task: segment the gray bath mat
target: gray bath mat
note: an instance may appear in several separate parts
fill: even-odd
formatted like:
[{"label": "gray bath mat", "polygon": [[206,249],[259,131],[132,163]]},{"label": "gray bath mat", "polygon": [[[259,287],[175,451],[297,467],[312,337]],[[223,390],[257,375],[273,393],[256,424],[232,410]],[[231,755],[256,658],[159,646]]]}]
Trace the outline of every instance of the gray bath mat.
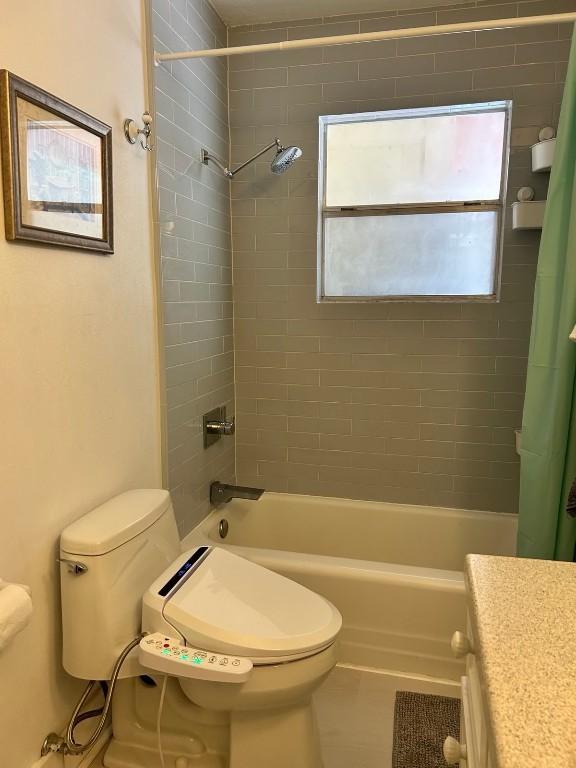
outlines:
[{"label": "gray bath mat", "polygon": [[445,768],[446,765],[442,750],[444,739],[449,735],[459,739],[460,701],[455,698],[401,691],[396,692],[394,722],[392,768]]}]

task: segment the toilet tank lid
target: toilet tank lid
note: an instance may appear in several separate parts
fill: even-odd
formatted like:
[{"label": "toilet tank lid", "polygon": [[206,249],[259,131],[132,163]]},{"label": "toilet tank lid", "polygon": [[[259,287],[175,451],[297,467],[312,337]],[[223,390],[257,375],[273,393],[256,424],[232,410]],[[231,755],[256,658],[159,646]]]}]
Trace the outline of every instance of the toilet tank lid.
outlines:
[{"label": "toilet tank lid", "polygon": [[135,537],[156,522],[171,505],[169,492],[161,489],[139,489],[125,492],[112,498],[83,516],[67,527],[61,534],[60,543],[61,552],[77,555],[102,555],[115,549]]}]

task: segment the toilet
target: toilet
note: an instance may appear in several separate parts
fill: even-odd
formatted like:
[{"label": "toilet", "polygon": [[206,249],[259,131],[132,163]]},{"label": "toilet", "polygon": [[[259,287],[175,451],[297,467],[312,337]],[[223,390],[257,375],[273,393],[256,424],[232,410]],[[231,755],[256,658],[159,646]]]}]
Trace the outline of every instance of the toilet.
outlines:
[{"label": "toilet", "polygon": [[219,547],[196,547],[182,554],[169,493],[162,490],[134,490],[117,496],[73,523],[62,533],[60,545],[64,668],[77,678],[106,681],[122,649],[142,632],[148,633],[123,663],[112,707],[113,735],[103,761],[108,768],[155,768],[160,765],[160,744],[166,768],[321,768],[322,761],[311,696],[337,663],[336,642],[342,623],[340,613],[330,602],[293,581]]}]

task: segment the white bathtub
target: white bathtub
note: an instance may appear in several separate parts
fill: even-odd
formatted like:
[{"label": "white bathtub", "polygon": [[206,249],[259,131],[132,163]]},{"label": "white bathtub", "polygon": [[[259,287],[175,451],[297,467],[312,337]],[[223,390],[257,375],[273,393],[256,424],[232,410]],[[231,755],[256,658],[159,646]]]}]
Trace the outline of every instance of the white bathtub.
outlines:
[{"label": "white bathtub", "polygon": [[[340,659],[343,663],[458,680],[463,666],[450,654],[449,641],[454,630],[465,627],[464,557],[468,553],[515,554],[516,515],[271,493],[265,493],[259,501],[234,500],[214,511],[185,538],[186,548],[202,543],[222,546],[291,578],[330,599],[341,611],[344,621],[340,647]],[[230,524],[228,534],[224,540],[219,535],[219,522],[224,519]]]}]

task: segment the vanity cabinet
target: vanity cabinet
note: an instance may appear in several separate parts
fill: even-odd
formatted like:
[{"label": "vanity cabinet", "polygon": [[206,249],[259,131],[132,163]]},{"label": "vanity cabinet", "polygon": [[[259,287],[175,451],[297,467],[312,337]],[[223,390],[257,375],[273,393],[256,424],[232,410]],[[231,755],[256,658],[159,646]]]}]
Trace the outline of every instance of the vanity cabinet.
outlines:
[{"label": "vanity cabinet", "polygon": [[452,651],[465,662],[465,673],[462,678],[461,741],[447,740],[444,753],[450,764],[460,764],[461,768],[576,768],[575,688],[576,672],[576,634],[574,630],[574,607],[576,603],[576,563],[481,555],[467,555],[465,571],[468,614],[467,626],[452,637]]},{"label": "vanity cabinet", "polygon": [[483,697],[481,675],[475,652],[476,645],[470,620],[468,619],[466,633],[458,631],[453,634],[451,645],[453,654],[459,658],[466,657],[466,674],[461,677],[461,708],[459,741],[451,737],[447,737],[444,743],[444,757],[449,765],[459,764],[461,768],[495,768],[495,762],[493,758]]}]

